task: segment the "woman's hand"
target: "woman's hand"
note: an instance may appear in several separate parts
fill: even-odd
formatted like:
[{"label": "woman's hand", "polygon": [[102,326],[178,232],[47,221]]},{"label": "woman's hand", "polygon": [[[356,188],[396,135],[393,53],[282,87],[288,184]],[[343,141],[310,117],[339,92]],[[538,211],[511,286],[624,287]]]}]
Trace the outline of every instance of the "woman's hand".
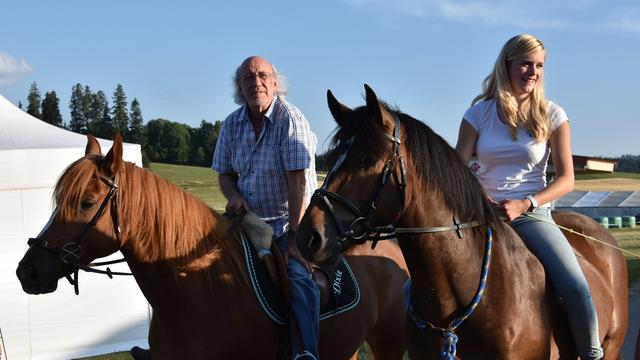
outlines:
[{"label": "woman's hand", "polygon": [[531,202],[527,199],[507,199],[500,202],[499,208],[501,209],[506,217],[510,221],[525,213],[531,206]]}]

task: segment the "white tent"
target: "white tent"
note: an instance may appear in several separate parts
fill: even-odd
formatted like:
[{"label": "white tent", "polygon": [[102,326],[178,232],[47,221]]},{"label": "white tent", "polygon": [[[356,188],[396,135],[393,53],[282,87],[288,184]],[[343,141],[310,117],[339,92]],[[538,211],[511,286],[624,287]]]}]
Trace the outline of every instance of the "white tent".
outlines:
[{"label": "white tent", "polygon": [[[58,290],[51,294],[32,296],[24,293],[15,273],[19,261],[27,249],[26,239],[36,236],[50,218],[53,188],[61,172],[72,162],[84,155],[86,137],[48,124],[27,114],[0,95],[0,360],[39,359],[68,359],[130,349],[134,345],[146,347],[150,310],[134,279],[129,276],[110,279],[103,275],[80,273],[80,296],[76,296],[71,285],[64,279],[59,281]],[[124,159],[141,166],[141,150],[138,144],[124,144]],[[111,147],[111,141],[99,140],[104,153]],[[115,271],[128,271],[128,266],[119,264],[111,267]],[[119,258],[119,252],[108,259]]]}]

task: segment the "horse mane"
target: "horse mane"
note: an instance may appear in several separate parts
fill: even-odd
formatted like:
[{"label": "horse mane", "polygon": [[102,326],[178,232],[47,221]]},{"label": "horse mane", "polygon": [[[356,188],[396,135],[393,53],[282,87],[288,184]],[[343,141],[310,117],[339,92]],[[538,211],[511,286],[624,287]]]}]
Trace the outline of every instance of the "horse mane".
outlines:
[{"label": "horse mane", "polygon": [[[148,263],[160,262],[182,269],[198,270],[216,261],[230,262],[236,266],[242,263],[240,250],[231,248],[236,241],[232,241],[227,220],[195,197],[168,181],[131,163],[125,163],[125,170],[119,172],[119,219],[121,230],[122,248],[129,246],[139,262]],[[90,183],[100,176],[98,166],[103,156],[86,156],[71,164],[62,175],[55,187],[54,198],[62,220],[69,220],[79,208],[82,197]]]},{"label": "horse mane", "polygon": [[[385,102],[380,102],[388,112],[396,115],[400,121],[404,136],[402,143],[408,154],[407,165],[413,168],[421,184],[427,187],[428,192],[438,192],[444,200],[445,204],[462,222],[476,220],[483,222],[495,222],[499,219],[486,200],[486,193],[475,176],[463,162],[459,155],[443,138],[422,122],[389,106]],[[355,109],[349,119],[343,126],[338,128],[331,142],[332,147],[327,156],[328,163],[333,163],[338,155],[344,151],[348,139],[356,135],[353,146],[379,159],[388,157],[389,140],[384,134],[381,127],[373,124],[367,108],[363,106]],[[409,183],[416,180],[408,179]]]}]

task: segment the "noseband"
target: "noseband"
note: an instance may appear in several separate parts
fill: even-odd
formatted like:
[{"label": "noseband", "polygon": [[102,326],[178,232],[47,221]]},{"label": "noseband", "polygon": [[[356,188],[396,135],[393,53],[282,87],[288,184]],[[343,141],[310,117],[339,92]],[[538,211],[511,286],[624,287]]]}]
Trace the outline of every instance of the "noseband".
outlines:
[{"label": "noseband", "polygon": [[107,266],[106,270],[96,269],[92,267],[108,265],[125,261],[123,259],[89,264],[88,266],[82,265],[78,263],[80,256],[80,245],[87,236],[89,231],[97,224],[104,215],[107,206],[111,201],[111,217],[117,243],[119,243],[120,233],[119,220],[117,175],[112,180],[100,174],[100,178],[109,188],[108,192],[103,200],[98,210],[90,222],[86,224],[84,229],[77,239],[66,243],[60,247],[51,244],[47,241],[39,237],[31,238],[27,242],[29,246],[36,246],[47,250],[59,256],[62,262],[69,265],[74,269],[73,276],[70,274],[64,275],[67,279],[74,287],[76,295],[79,294],[78,281],[78,273],[80,269],[89,272],[104,274],[112,278],[112,275],[132,275],[131,273],[119,272],[112,272]]}]

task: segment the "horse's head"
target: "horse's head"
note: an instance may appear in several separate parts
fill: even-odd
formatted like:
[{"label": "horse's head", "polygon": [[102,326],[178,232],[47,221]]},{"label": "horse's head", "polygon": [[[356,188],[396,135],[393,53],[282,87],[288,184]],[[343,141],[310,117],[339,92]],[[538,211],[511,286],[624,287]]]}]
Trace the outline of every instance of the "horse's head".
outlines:
[{"label": "horse's head", "polygon": [[339,103],[329,90],[327,95],[330,110],[339,127],[332,142],[333,146],[327,157],[330,170],[322,187],[315,192],[297,232],[297,243],[304,257],[317,264],[334,265],[341,251],[351,244],[363,242],[373,233],[384,232],[400,215],[404,206],[405,173],[402,155],[402,138],[399,115],[380,102],[371,88],[365,85],[366,95],[366,105],[353,110]]},{"label": "horse's head", "polygon": [[58,278],[68,276],[78,268],[89,264],[92,260],[109,255],[119,249],[118,206],[118,180],[124,165],[122,158],[122,141],[119,135],[115,137],[112,148],[106,156],[102,155],[99,143],[93,136],[89,135],[84,157],[71,164],[64,172],[57,183],[54,192],[55,209],[49,221],[37,237],[29,240],[29,248],[20,262],[16,272],[24,291],[31,294],[49,293],[56,290]]}]

